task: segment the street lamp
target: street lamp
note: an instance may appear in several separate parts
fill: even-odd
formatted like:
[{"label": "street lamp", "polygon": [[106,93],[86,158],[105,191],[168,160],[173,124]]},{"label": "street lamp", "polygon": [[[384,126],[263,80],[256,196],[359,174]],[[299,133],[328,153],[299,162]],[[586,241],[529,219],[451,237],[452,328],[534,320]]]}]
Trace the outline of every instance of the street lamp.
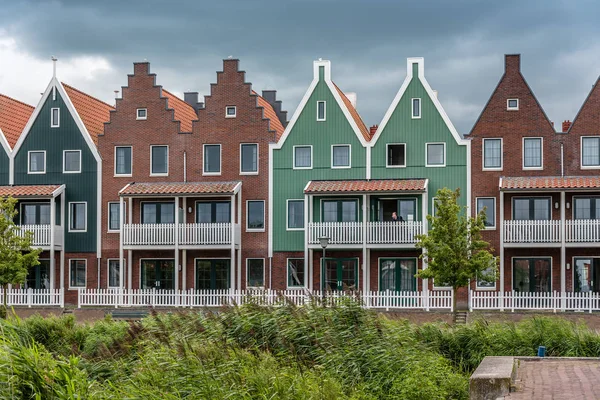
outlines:
[{"label": "street lamp", "polygon": [[322,284],[322,297],[324,300],[325,296],[325,283],[324,276],[326,275],[325,266],[325,259],[326,249],[329,243],[330,238],[326,236],[323,236],[318,238],[320,244],[323,250],[322,259],[322,270],[321,274],[322,280],[321,278]]}]

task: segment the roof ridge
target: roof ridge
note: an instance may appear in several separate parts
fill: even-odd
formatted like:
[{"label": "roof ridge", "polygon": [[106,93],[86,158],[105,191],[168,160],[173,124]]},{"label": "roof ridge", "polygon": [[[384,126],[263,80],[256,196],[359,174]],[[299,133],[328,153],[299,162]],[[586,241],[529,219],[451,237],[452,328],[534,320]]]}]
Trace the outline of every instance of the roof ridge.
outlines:
[{"label": "roof ridge", "polygon": [[116,108],[115,107],[81,90],[76,88],[75,87],[64,82],[61,82],[62,85],[67,87],[87,97],[108,107],[112,109]]},{"label": "roof ridge", "polygon": [[0,93],[0,97],[3,97],[12,101],[16,102],[20,104],[28,107],[31,108],[32,112],[35,108],[35,107],[22,101],[16,99],[10,96]]}]

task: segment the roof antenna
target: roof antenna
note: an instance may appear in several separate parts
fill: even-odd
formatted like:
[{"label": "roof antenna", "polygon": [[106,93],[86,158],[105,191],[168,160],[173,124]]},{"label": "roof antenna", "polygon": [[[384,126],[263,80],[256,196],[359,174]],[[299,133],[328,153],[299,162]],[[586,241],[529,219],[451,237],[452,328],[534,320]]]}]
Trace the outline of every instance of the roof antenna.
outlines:
[{"label": "roof antenna", "polygon": [[57,77],[56,76],[56,63],[58,60],[55,56],[51,56],[51,60],[53,61],[53,78]]}]

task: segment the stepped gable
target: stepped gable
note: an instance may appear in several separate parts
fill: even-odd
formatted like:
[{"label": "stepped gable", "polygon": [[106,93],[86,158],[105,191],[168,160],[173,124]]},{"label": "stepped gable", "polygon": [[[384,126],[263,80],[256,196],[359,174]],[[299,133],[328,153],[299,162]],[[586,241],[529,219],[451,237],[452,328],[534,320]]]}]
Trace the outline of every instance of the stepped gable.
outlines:
[{"label": "stepped gable", "polygon": [[181,122],[180,130],[183,132],[192,132],[192,122],[198,119],[198,117],[194,108],[183,100],[163,88],[162,91],[162,95],[168,99],[168,108],[173,109],[174,111],[174,119]]}]

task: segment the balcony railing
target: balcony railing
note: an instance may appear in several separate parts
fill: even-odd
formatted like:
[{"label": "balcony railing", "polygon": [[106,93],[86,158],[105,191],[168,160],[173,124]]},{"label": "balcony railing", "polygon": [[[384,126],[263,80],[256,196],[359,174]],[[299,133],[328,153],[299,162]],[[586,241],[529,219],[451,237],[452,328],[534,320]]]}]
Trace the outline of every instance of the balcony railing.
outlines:
[{"label": "balcony railing", "polygon": [[231,223],[195,223],[191,224],[181,224],[179,227],[179,241],[181,245],[224,245],[231,244]]},{"label": "balcony railing", "polygon": [[319,237],[329,237],[329,244],[337,245],[340,244],[363,244],[363,224],[360,222],[325,222],[323,223],[309,223],[308,227],[309,235],[309,244],[319,244]]},{"label": "balcony railing", "polygon": [[417,242],[416,236],[422,234],[424,231],[424,223],[420,221],[394,222],[387,221],[382,222],[368,222],[368,233],[367,242],[370,244],[413,244]]},{"label": "balcony railing", "polygon": [[566,220],[566,236],[565,241],[568,243],[577,243],[600,242],[600,219],[580,219],[576,220]]},{"label": "balcony railing", "polygon": [[504,237],[504,243],[521,243],[525,244],[530,243],[559,243],[561,239],[560,234],[560,220],[505,220],[503,223]]},{"label": "balcony railing", "polygon": [[[228,245],[232,243],[231,227],[231,223],[195,223],[191,224],[179,224],[178,228],[179,244],[183,246],[208,245]],[[123,242],[125,246],[175,246],[175,224],[124,224],[123,229]],[[235,228],[238,229],[237,223]]]},{"label": "balcony railing", "polygon": [[[33,247],[39,247],[50,246],[51,242],[51,225],[18,225],[19,230],[17,231],[20,236],[24,236],[25,232],[29,231],[33,233]],[[63,238],[63,230],[62,226],[55,226],[54,233],[55,231],[55,244],[58,245],[62,244]]]}]

